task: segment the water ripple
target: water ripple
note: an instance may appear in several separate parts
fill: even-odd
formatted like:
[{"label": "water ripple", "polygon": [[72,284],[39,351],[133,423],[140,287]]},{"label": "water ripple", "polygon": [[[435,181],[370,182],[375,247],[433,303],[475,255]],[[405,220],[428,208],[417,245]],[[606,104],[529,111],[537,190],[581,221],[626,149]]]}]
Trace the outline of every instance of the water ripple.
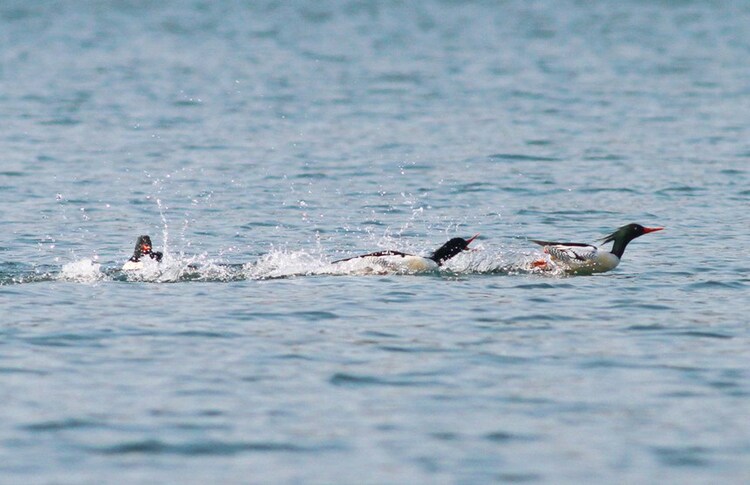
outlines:
[{"label": "water ripple", "polygon": [[139,441],[125,442],[111,446],[95,447],[88,448],[89,451],[109,455],[140,454],[172,454],[184,456],[230,456],[242,453],[315,453],[332,449],[333,445],[305,446],[293,443],[264,441],[250,442],[202,441],[183,443],[170,443],[155,439],[148,439]]},{"label": "water ripple", "polygon": [[693,283],[687,286],[687,288],[696,290],[709,289],[744,289],[748,286],[744,282],[740,281],[729,281],[709,280]]},{"label": "water ripple", "polygon": [[710,450],[702,447],[690,446],[682,447],[657,447],[653,449],[653,452],[660,461],[669,466],[678,467],[704,467],[710,465],[710,460],[707,455],[710,453]]},{"label": "water ripple", "polygon": [[489,441],[499,443],[505,443],[515,441],[537,441],[541,439],[541,437],[537,436],[515,433],[504,431],[494,431],[484,435],[483,438]]},{"label": "water ripple", "polygon": [[380,377],[369,375],[362,375],[346,373],[335,373],[329,380],[334,386],[349,387],[383,386],[394,387],[417,387],[436,384],[436,381],[428,381],[411,378],[407,379],[388,377]]},{"label": "water ripple", "polygon": [[75,429],[99,427],[103,426],[103,423],[97,421],[84,419],[69,418],[57,421],[46,421],[29,424],[22,427],[25,430],[37,432],[54,432]]},{"label": "water ripple", "polygon": [[687,330],[685,331],[674,331],[664,332],[665,335],[669,335],[681,337],[692,337],[703,338],[722,339],[722,340],[735,338],[731,335],[715,332],[700,331],[692,330]]},{"label": "water ripple", "polygon": [[498,153],[487,156],[489,159],[494,161],[517,162],[548,162],[559,161],[559,158],[544,156],[522,154],[502,153]]}]

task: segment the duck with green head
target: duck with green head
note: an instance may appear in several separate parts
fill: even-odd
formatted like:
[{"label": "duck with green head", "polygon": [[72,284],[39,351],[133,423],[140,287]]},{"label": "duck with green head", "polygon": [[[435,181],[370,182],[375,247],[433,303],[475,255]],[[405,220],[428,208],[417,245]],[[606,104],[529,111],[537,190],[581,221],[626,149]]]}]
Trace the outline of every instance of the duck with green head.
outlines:
[{"label": "duck with green head", "polygon": [[635,222],[621,227],[601,240],[605,243],[613,242],[612,248],[608,251],[589,244],[532,240],[536,244],[543,246],[543,251],[549,255],[549,259],[540,259],[532,263],[532,267],[544,270],[551,269],[550,261],[556,266],[563,268],[565,272],[572,274],[587,274],[600,273],[612,270],[619,265],[626,247],[632,240],[648,233],[663,230],[663,227],[645,227]]}]

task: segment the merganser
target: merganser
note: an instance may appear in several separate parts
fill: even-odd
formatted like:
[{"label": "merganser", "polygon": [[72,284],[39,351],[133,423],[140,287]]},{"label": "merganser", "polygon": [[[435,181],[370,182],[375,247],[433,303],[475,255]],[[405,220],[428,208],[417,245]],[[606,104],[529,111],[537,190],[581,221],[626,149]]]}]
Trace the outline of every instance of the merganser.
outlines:
[{"label": "merganser", "polygon": [[[607,251],[592,245],[579,243],[566,243],[531,240],[537,244],[543,246],[543,251],[550,256],[551,261],[560,265],[567,273],[578,274],[587,274],[600,273],[612,270],[619,265],[626,247],[630,241],[647,233],[663,230],[663,226],[650,228],[634,223],[632,223],[621,227],[611,234],[602,239],[603,243],[614,242],[611,251]],[[532,262],[533,268],[549,269],[549,263],[545,258]]]},{"label": "merganser", "polygon": [[434,271],[438,269],[446,261],[452,258],[461,252],[468,249],[468,245],[480,235],[477,234],[467,240],[462,238],[453,238],[436,250],[428,257],[419,256],[392,250],[381,251],[348,258],[335,261],[332,264],[361,260],[374,265],[386,268],[390,271],[402,273],[414,273]]},{"label": "merganser", "polygon": [[147,235],[143,235],[138,238],[135,248],[133,256],[122,266],[122,270],[137,270],[142,269],[143,265],[142,257],[148,255],[151,259],[155,259],[159,263],[163,256],[162,252],[156,252],[152,251],[152,245],[150,237]]}]

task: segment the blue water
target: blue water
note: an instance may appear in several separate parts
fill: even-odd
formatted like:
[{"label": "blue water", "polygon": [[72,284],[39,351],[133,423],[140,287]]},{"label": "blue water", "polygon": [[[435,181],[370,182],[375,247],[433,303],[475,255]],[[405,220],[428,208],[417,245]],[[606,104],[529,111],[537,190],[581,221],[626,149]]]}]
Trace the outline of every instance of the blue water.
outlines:
[{"label": "blue water", "polygon": [[[99,1],[59,2],[4,0],[0,13],[0,483],[747,483],[750,479],[750,267],[744,251],[750,244],[750,75],[750,5],[742,1],[451,1],[179,2]],[[616,271],[589,277],[568,277],[523,270],[540,253],[529,238],[592,242],[629,221],[667,229],[633,241]],[[461,254],[439,272],[420,275],[373,275],[330,270],[329,261],[388,247],[425,255],[447,239],[479,233],[474,252]],[[134,276],[118,271],[140,234],[150,234],[165,261]]]}]

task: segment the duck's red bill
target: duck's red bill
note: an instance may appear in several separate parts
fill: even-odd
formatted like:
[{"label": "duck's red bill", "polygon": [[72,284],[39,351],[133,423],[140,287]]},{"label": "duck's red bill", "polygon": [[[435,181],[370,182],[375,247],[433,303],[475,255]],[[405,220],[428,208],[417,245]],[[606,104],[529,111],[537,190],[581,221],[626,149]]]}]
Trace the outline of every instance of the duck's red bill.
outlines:
[{"label": "duck's red bill", "polygon": [[479,236],[481,234],[475,234],[475,235],[468,239],[467,242],[467,246]]},{"label": "duck's red bill", "polygon": [[644,234],[652,232],[660,231],[664,229],[663,227],[655,227],[653,228],[644,228]]}]

